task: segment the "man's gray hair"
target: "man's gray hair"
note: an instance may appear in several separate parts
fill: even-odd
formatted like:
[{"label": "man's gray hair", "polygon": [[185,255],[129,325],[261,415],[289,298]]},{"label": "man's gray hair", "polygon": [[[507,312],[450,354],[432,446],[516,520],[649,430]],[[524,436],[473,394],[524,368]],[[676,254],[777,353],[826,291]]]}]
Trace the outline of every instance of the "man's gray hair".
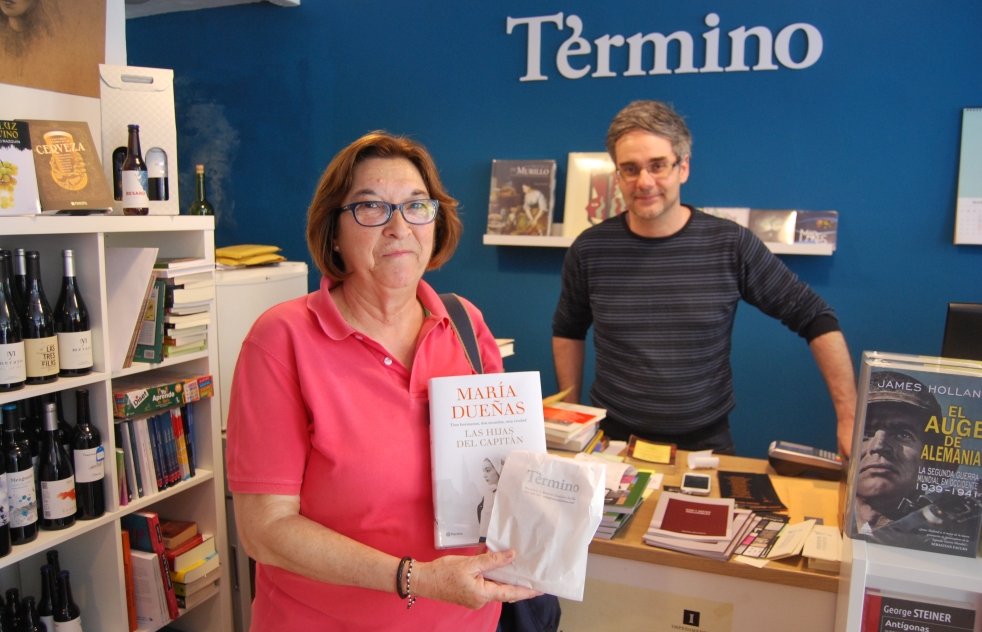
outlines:
[{"label": "man's gray hair", "polygon": [[691,135],[682,117],[673,110],[671,106],[655,101],[639,101],[631,103],[619,112],[612,121],[607,134],[606,149],[616,164],[615,148],[616,142],[624,135],[634,130],[639,130],[651,133],[666,139],[670,142],[677,158],[683,159],[690,154],[692,142]]}]

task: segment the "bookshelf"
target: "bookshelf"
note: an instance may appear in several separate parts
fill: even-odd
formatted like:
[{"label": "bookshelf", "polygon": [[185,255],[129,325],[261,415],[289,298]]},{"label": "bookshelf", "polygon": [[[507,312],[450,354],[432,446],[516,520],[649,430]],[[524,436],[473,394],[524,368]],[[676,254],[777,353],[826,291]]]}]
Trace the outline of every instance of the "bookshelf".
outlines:
[{"label": "bookshelf", "polygon": [[[224,477],[213,474],[223,469],[219,401],[219,381],[216,341],[212,330],[209,350],[169,359],[159,364],[141,365],[110,373],[105,248],[110,247],[158,247],[160,257],[194,256],[214,260],[214,217],[177,216],[120,217],[116,216],[29,216],[0,218],[0,247],[8,249],[24,248],[41,252],[42,280],[50,303],[56,301],[61,277],[61,249],[75,250],[76,274],[89,311],[93,334],[94,369],[91,374],[0,394],[0,405],[47,393],[64,391],[65,419],[73,424],[75,417],[73,389],[83,387],[89,388],[92,420],[100,432],[107,451],[105,485],[107,513],[98,519],[79,522],[62,531],[42,531],[34,542],[14,547],[11,554],[0,559],[0,589],[19,587],[22,595],[40,596],[40,569],[49,548],[58,548],[62,568],[71,571],[74,598],[80,607],[85,630],[128,630],[119,517],[134,511],[149,510],[171,519],[197,521],[201,532],[214,534],[224,570],[216,593],[169,624],[186,631],[226,632],[231,630],[231,605],[225,507]],[[120,506],[116,484],[115,448],[111,400],[112,379],[163,368],[194,374],[208,373],[213,376],[216,396],[194,403],[197,475],[158,494]],[[217,322],[214,305],[211,314],[212,323]]]}]

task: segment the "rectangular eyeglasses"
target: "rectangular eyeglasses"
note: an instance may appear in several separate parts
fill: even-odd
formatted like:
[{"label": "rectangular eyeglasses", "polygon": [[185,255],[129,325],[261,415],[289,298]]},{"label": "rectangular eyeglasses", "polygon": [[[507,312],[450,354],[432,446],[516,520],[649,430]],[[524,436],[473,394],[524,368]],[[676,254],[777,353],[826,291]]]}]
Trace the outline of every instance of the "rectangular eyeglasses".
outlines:
[{"label": "rectangular eyeglasses", "polygon": [[351,211],[357,224],[367,227],[375,227],[383,225],[389,222],[394,212],[398,210],[408,224],[419,225],[429,224],[435,220],[439,206],[439,201],[433,199],[410,200],[401,204],[394,204],[378,201],[371,201],[357,202],[340,207],[337,211],[342,212]]}]

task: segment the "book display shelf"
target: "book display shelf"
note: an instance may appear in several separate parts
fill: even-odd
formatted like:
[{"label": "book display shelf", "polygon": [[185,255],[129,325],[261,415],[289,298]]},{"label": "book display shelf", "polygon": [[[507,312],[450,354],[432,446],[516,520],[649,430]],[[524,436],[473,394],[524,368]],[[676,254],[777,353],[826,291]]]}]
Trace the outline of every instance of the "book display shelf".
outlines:
[{"label": "book display shelf", "polygon": [[868,588],[920,601],[956,602],[975,609],[977,619],[975,629],[979,629],[978,613],[982,612],[982,558],[967,558],[882,545],[844,537],[842,563],[837,601],[835,632],[863,632],[863,614],[864,598]]},{"label": "book display shelf", "polygon": [[[193,403],[197,468],[195,476],[159,493],[120,505],[116,468],[111,393],[112,379],[143,372],[153,372],[163,367],[190,375],[211,373],[218,393],[217,350],[213,342],[206,351],[169,359],[160,364],[138,364],[118,372],[110,372],[105,248],[110,247],[158,247],[160,257],[202,257],[214,262],[214,218],[181,216],[109,217],[26,216],[0,218],[0,248],[24,248],[41,252],[42,280],[49,302],[54,302],[61,284],[61,249],[74,249],[78,283],[89,312],[92,330],[94,365],[91,374],[0,394],[0,405],[47,393],[63,391],[66,421],[75,422],[73,389],[89,388],[92,420],[100,432],[106,452],[104,485],[107,511],[100,519],[78,522],[62,531],[42,531],[34,542],[14,547],[11,554],[0,559],[0,587],[20,587],[22,595],[40,595],[40,568],[49,549],[58,549],[62,568],[70,571],[75,600],[81,609],[85,630],[128,631],[120,517],[138,510],[152,511],[169,519],[195,521],[203,533],[214,534],[223,569],[218,593],[187,611],[170,624],[185,631],[224,632],[231,630],[231,608],[227,556],[227,541],[223,476],[214,473],[223,469],[219,404],[217,396]],[[216,323],[215,307],[211,306],[211,323]],[[152,632],[156,628],[139,628],[143,632]]]},{"label": "book display shelf", "polygon": [[[483,245],[508,246],[547,247],[567,248],[571,246],[575,238],[562,236],[501,235],[483,234]],[[806,243],[786,244],[770,242],[764,242],[768,249],[775,254],[832,256],[834,249],[832,244],[812,244]]]}]

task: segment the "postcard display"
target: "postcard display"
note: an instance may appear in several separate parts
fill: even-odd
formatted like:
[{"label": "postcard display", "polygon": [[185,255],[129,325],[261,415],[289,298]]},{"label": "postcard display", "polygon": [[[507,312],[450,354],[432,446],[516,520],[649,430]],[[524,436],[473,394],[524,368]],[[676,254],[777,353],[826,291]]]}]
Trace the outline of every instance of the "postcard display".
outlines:
[{"label": "postcard display", "polygon": [[[876,613],[873,605],[896,600],[913,600],[928,610],[949,608],[972,613],[974,620],[982,607],[982,558],[978,557],[982,506],[982,362],[865,351],[862,358],[856,419],[845,509],[843,559],[835,628],[837,632],[895,629],[898,623]],[[931,630],[979,629],[975,620],[966,627],[924,627]]]}]

